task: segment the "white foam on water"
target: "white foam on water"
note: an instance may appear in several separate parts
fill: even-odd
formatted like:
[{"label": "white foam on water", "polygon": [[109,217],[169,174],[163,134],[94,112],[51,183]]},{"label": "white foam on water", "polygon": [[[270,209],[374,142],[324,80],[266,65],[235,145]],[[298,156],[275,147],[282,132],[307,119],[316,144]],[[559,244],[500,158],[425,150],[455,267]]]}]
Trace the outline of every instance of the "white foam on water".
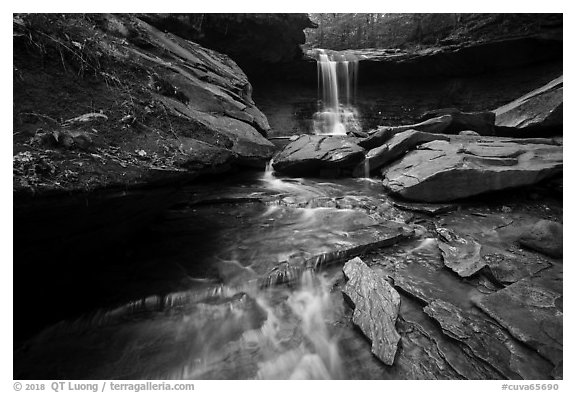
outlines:
[{"label": "white foam on water", "polygon": [[[292,313],[299,321],[298,329],[304,338],[296,348],[280,351],[272,351],[269,358],[259,364],[258,378],[265,379],[333,379],[342,377],[342,360],[339,353],[337,338],[332,335],[326,321],[330,318],[335,306],[332,301],[330,294],[331,283],[322,276],[316,276],[312,270],[306,270],[303,274],[301,279],[300,288],[288,296],[287,303]],[[266,337],[277,345],[277,349],[282,347],[278,344],[277,336],[282,325],[269,307],[272,324],[267,324]]]}]

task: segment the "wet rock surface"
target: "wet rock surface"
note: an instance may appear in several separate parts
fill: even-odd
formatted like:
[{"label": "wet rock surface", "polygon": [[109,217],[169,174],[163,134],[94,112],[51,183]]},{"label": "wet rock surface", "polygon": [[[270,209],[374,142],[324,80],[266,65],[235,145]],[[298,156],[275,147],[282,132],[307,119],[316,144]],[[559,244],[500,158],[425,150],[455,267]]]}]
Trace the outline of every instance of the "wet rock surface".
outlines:
[{"label": "wet rock surface", "polygon": [[[421,214],[417,222],[428,228],[414,244],[409,252],[396,245],[388,249],[371,253],[365,260],[372,269],[378,268],[393,280],[394,286],[402,296],[403,304],[412,305],[409,313],[401,307],[398,321],[409,321],[425,334],[420,340],[428,346],[427,354],[439,353],[444,364],[443,375],[450,375],[450,371],[460,378],[481,379],[529,379],[534,378],[551,379],[563,374],[558,354],[562,347],[561,332],[562,307],[561,286],[562,274],[554,260],[528,250],[523,250],[514,245],[519,233],[539,221],[539,217],[548,216],[546,206],[540,210],[526,209],[526,205],[539,206],[537,201],[498,206],[484,207],[464,204],[456,211],[445,212],[434,218]],[[447,241],[437,227],[448,228],[450,234],[458,233],[457,239],[467,241],[454,243],[465,249],[469,243],[472,251],[481,247],[474,260],[481,268],[468,277],[460,277],[446,267],[440,245]],[[492,299],[490,305],[494,310],[480,305],[484,299]],[[435,322],[430,324],[419,312],[423,312]],[[404,301],[404,297],[416,299],[416,303]],[[427,366],[423,364],[418,372],[424,374]],[[399,329],[404,341],[404,329]],[[397,361],[404,355],[399,351]],[[529,317],[539,322],[528,322]],[[549,331],[540,326],[540,320]],[[441,333],[435,329],[439,324]]]},{"label": "wet rock surface", "polygon": [[384,169],[384,185],[386,189],[407,199],[424,202],[441,202],[454,200],[493,191],[533,184],[560,173],[563,165],[562,146],[522,143],[515,143],[509,140],[500,140],[496,138],[489,142],[478,142],[462,140],[447,141],[433,141],[420,146],[418,150],[409,153],[396,163]]},{"label": "wet rock surface", "polygon": [[544,270],[533,276],[519,281],[493,294],[474,300],[479,307],[503,326],[516,338],[537,351],[557,368],[561,368],[563,348],[563,308],[562,267],[557,265],[552,268]]},{"label": "wet rock surface", "polygon": [[350,172],[364,157],[364,149],[356,144],[354,138],[342,136],[301,135],[298,139],[289,144],[273,158],[273,166],[276,171],[293,176],[308,176],[321,175],[323,170],[332,175],[337,175],[346,170]]},{"label": "wet rock surface", "polygon": [[395,328],[400,304],[400,297],[394,288],[376,271],[371,270],[360,258],[354,258],[346,263],[343,269],[348,281],[343,291],[351,300],[354,305],[353,321],[372,342],[372,352],[383,362],[388,365],[393,364],[398,342],[400,337]]},{"label": "wet rock surface", "polygon": [[500,373],[508,379],[547,379],[553,367],[544,359],[527,349],[520,343],[512,339],[508,333],[501,327],[483,317],[462,310],[449,303],[436,299],[424,308],[424,312],[437,321],[447,335],[463,343],[471,350],[474,355],[496,369]]}]

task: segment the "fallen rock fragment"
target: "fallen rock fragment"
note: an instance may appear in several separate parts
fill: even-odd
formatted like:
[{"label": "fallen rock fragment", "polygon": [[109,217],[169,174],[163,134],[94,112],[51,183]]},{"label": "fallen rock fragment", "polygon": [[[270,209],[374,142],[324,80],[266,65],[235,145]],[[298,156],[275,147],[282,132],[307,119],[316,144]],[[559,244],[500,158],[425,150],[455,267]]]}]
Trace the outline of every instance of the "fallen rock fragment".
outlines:
[{"label": "fallen rock fragment", "polygon": [[451,230],[444,228],[437,228],[436,230],[439,236],[438,246],[441,251],[445,265],[462,277],[468,277],[476,273],[484,267],[486,263],[481,257],[480,253],[481,249],[481,245],[469,236],[465,237],[461,237]]},{"label": "fallen rock fragment", "polygon": [[395,327],[400,305],[400,296],[392,286],[386,281],[382,275],[368,267],[360,258],[356,257],[346,263],[343,269],[348,281],[343,291],[354,304],[353,321],[372,342],[372,353],[388,366],[393,364],[400,336]]}]

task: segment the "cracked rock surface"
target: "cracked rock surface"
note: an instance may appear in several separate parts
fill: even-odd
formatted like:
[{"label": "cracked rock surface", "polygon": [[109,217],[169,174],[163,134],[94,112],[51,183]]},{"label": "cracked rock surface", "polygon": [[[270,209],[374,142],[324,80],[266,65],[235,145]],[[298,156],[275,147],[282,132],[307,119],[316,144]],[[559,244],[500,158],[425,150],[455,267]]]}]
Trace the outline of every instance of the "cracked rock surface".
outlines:
[{"label": "cracked rock surface", "polygon": [[562,146],[558,146],[538,143],[517,143],[493,137],[491,141],[475,142],[471,140],[434,141],[421,145],[419,149],[411,152],[385,170],[384,187],[389,191],[407,199],[422,202],[439,202],[450,201],[481,194],[487,192],[534,184],[561,172],[563,165]]},{"label": "cracked rock surface", "polygon": [[354,304],[353,321],[372,342],[372,352],[387,365],[393,364],[400,336],[396,330],[395,325],[400,305],[400,297],[394,288],[376,271],[371,270],[360,258],[356,257],[345,264],[343,269],[348,281],[343,291],[351,300]]}]

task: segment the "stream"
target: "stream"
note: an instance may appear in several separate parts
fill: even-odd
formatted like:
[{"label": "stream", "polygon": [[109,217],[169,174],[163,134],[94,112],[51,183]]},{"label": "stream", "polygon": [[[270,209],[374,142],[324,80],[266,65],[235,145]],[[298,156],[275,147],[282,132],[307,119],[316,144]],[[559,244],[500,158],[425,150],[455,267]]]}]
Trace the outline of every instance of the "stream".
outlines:
[{"label": "stream", "polygon": [[[138,274],[125,273],[134,289],[122,287],[131,294],[138,285],[149,295],[112,307],[106,307],[54,324],[30,339],[15,352],[15,378],[98,379],[443,379],[463,378],[459,367],[475,367],[483,378],[502,378],[500,374],[468,353],[428,318],[417,298],[400,291],[402,302],[397,328],[402,338],[394,366],[385,366],[370,351],[370,343],[351,322],[352,307],[341,293],[345,281],[342,271],[342,263],[358,254],[375,269],[384,271],[391,278],[400,269],[408,280],[431,284],[436,296],[479,315],[469,300],[476,296],[494,291],[498,288],[484,276],[463,280],[443,267],[436,241],[424,227],[431,219],[415,220],[413,214],[396,208],[382,191],[380,183],[371,179],[321,180],[277,177],[269,169],[263,173],[248,173],[213,184],[199,185],[186,189],[186,202],[174,207],[153,227],[154,241],[141,243],[136,257]],[[403,225],[411,221],[412,235],[387,247],[378,247],[379,237],[385,236],[380,225]],[[465,225],[491,235],[493,247],[507,244],[480,222],[458,213],[450,218],[454,226]],[[541,260],[541,269],[550,265]]]}]

